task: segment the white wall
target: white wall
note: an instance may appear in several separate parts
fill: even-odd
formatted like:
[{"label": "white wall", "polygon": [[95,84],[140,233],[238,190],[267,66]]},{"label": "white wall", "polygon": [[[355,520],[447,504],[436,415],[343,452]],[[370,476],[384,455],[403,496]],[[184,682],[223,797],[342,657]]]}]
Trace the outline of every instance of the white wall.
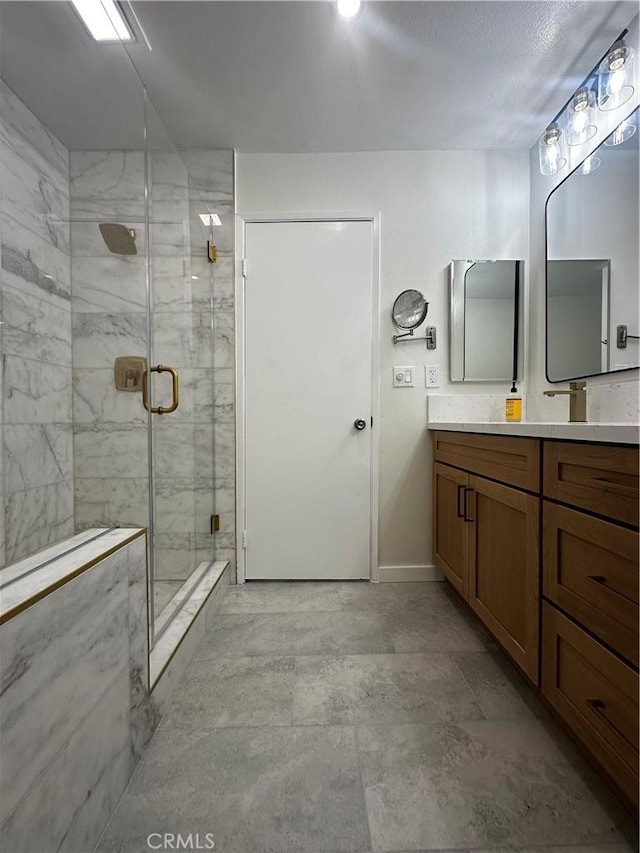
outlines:
[{"label": "white wall", "polygon": [[[424,363],[441,365],[441,386],[436,393],[508,393],[508,383],[464,385],[448,383],[448,265],[453,258],[486,259],[528,258],[529,200],[528,153],[451,151],[447,152],[382,152],[338,154],[237,154],[237,211],[242,215],[261,212],[317,212],[358,211],[381,213],[381,311],[380,384],[381,392],[379,561],[381,566],[431,565],[431,449],[426,430]],[[422,290],[430,304],[427,323],[437,327],[438,347],[428,352],[422,343],[392,344],[391,304],[398,293],[407,288]],[[416,364],[418,381],[414,389],[393,390],[391,381],[393,364]]]}]

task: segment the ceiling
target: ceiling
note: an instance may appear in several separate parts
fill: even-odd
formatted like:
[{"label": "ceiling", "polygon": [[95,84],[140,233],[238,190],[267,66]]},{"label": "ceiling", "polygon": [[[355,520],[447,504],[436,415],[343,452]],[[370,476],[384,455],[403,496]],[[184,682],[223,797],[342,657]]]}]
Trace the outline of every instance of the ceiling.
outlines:
[{"label": "ceiling", "polygon": [[604,51],[638,11],[637,2],[555,2],[551,0],[420,2],[369,0],[356,21],[339,19],[329,1],[174,0],[133,2],[153,49],[150,53],[143,41],[127,47],[94,44],[67,2],[0,2],[1,76],[53,132],[71,149],[140,147],[142,130],[141,77],[171,138],[179,148],[232,148],[247,152],[281,152],[470,149],[528,149]]}]

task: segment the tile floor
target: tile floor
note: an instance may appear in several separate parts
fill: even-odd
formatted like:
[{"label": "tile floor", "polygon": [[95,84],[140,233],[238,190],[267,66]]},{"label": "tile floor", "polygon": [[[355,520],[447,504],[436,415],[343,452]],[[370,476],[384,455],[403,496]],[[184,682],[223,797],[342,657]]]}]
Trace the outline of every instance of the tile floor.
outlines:
[{"label": "tile floor", "polygon": [[636,846],[632,823],[548,717],[536,698],[446,584],[327,583],[252,583],[230,589],[98,846],[99,853],[145,853],[160,842],[156,833],[190,836],[191,846],[213,839],[216,853],[364,853],[368,851],[511,850],[563,853],[625,853]]}]

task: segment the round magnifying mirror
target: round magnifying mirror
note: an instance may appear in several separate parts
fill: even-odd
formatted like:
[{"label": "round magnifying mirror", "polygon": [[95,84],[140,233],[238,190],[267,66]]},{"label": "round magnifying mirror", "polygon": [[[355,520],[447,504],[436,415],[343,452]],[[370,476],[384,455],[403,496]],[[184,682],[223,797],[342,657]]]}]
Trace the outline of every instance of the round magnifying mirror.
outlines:
[{"label": "round magnifying mirror", "polygon": [[424,296],[418,291],[413,289],[408,289],[399,294],[393,303],[392,312],[392,318],[395,325],[399,328],[408,330],[412,330],[418,327],[426,318],[428,309],[428,304],[425,300]]}]

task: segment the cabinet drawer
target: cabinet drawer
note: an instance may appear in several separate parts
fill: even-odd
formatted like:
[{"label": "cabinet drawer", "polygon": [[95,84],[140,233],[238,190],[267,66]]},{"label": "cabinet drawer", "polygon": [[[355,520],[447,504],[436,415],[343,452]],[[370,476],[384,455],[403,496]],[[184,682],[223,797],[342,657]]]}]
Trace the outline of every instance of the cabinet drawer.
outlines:
[{"label": "cabinet drawer", "polygon": [[633,663],[638,664],[639,575],[638,556],[639,537],[636,532],[564,507],[544,501],[543,532],[544,593],[588,629]]},{"label": "cabinet drawer", "polygon": [[639,477],[639,456],[637,448],[563,442],[545,442],[543,450],[544,484],[544,495],[582,509],[586,509],[616,520],[638,526]]},{"label": "cabinet drawer", "polygon": [[634,671],[547,602],[543,606],[543,660],[542,683],[543,693],[558,712],[567,722],[594,756],[610,774],[633,803],[637,802],[638,778],[638,676]]},{"label": "cabinet drawer", "polygon": [[438,431],[434,433],[434,456],[435,460],[520,488],[536,492],[540,490],[540,442],[535,439]]}]

